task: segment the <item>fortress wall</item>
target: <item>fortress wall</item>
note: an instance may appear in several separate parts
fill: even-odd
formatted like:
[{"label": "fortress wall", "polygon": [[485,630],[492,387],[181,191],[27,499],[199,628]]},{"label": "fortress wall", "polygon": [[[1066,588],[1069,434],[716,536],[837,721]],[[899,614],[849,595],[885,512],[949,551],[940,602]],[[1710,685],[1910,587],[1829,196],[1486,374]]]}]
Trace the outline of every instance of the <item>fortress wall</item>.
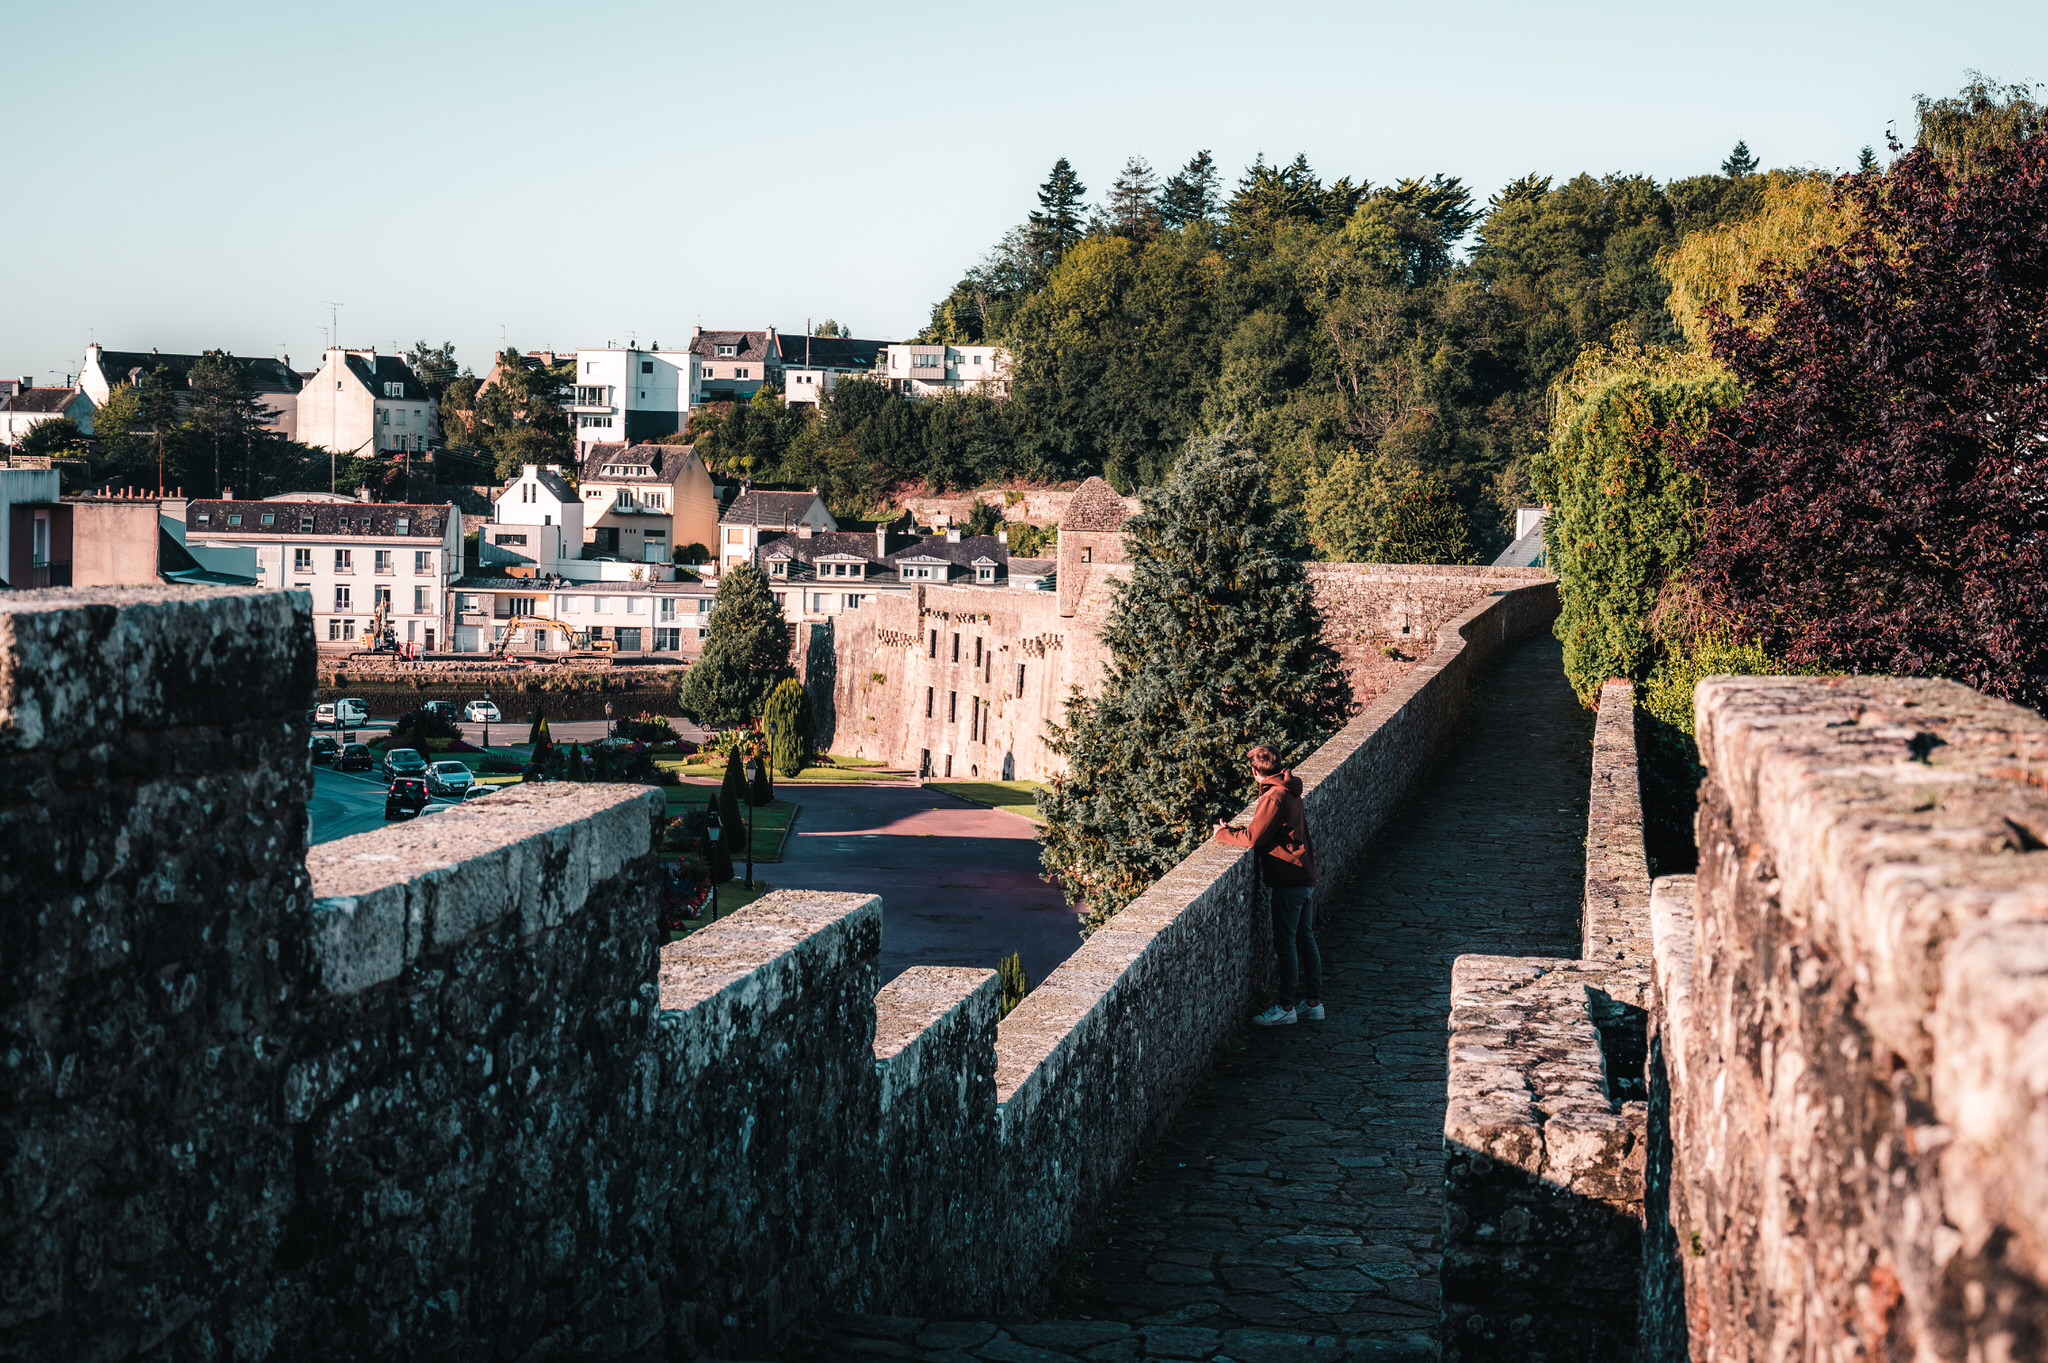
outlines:
[{"label": "fortress wall", "polygon": [[1671,1309],[1664,1358],[1793,1359],[1906,1357],[1957,1360],[2048,1356],[2048,869],[2047,720],[1954,683],[1898,678],[1718,678],[1702,680],[1694,695],[1699,746],[1710,776],[1701,790],[1699,875],[1657,882],[1657,1022],[1669,1111],[1653,1114],[1671,1148],[1670,1245],[1649,1267]]}]

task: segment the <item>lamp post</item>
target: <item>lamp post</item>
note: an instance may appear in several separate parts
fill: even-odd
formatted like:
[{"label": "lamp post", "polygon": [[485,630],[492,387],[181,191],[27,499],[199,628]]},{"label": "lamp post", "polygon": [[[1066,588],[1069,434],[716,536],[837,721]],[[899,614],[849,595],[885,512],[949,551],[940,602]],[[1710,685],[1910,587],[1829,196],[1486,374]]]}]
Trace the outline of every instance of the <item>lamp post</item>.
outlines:
[{"label": "lamp post", "polygon": [[[722,830],[720,818],[714,807],[708,816],[707,832],[712,848],[712,861],[715,868],[717,849]],[[717,914],[716,885],[714,879],[712,902],[712,919],[716,922]]]},{"label": "lamp post", "polygon": [[486,687],[483,697],[486,707],[485,711],[483,743],[484,755],[488,759],[490,714],[490,693]]},{"label": "lamp post", "polygon": [[[762,759],[757,751],[752,760],[752,770],[749,774],[746,805],[751,811],[755,806],[754,795],[757,783],[762,779]],[[753,868],[752,835],[752,817],[750,813],[746,818],[744,833],[746,840],[746,889],[753,890],[752,874]]]},{"label": "lamp post", "polygon": [[604,704],[604,712],[607,722],[607,738],[609,739],[614,736],[614,730],[612,725],[613,705],[608,699]]}]

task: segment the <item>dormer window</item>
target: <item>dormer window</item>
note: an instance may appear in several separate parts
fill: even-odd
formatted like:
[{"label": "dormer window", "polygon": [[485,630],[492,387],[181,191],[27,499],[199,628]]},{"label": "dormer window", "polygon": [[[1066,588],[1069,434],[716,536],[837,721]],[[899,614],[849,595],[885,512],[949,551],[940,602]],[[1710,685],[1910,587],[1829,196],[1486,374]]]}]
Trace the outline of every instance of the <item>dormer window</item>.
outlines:
[{"label": "dormer window", "polygon": [[193,518],[195,524],[205,525],[210,523],[211,517],[211,513],[199,513]]},{"label": "dormer window", "polygon": [[977,581],[984,582],[993,582],[995,574],[994,566],[988,565],[979,565],[977,569]]},{"label": "dormer window", "polygon": [[299,521],[299,534],[309,534],[314,532],[314,518],[309,515],[302,515]]},{"label": "dormer window", "polygon": [[395,533],[399,535],[407,535],[410,533],[409,526],[409,518],[401,516],[396,519],[395,526]]},{"label": "dormer window", "polygon": [[785,577],[787,573],[787,562],[780,560],[773,560],[770,564],[770,575],[777,577]]},{"label": "dormer window", "polygon": [[721,344],[716,347],[716,355],[723,357],[734,356],[736,353],[736,346],[729,344]]},{"label": "dormer window", "polygon": [[388,398],[402,398],[404,394],[404,386],[402,382],[385,382],[384,387],[384,395]]},{"label": "dormer window", "polygon": [[275,518],[274,513],[262,513],[259,519],[260,525],[266,528],[273,526]]}]

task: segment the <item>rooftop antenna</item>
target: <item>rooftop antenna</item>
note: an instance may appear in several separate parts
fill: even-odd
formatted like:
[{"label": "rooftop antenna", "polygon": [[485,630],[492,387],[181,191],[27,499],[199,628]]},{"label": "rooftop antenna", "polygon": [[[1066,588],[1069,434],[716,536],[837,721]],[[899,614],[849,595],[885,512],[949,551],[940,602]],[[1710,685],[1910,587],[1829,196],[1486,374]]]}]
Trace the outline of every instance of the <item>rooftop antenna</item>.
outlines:
[{"label": "rooftop antenna", "polygon": [[338,302],[329,301],[325,304],[330,307],[331,315],[329,337],[329,348],[339,347],[338,318],[338,309],[345,304]]},{"label": "rooftop antenna", "polygon": [[500,322],[501,342],[501,352],[508,346],[506,324]]}]

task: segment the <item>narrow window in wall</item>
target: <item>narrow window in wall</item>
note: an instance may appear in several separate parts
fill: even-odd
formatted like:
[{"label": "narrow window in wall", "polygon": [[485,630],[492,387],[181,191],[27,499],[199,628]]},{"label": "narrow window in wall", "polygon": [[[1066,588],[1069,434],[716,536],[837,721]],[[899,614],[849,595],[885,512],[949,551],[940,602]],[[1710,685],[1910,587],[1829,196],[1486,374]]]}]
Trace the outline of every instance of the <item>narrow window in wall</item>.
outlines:
[{"label": "narrow window in wall", "polygon": [[944,775],[949,778],[952,776],[953,756],[949,753],[945,755],[944,770]]},{"label": "narrow window in wall", "polygon": [[1025,692],[1025,665],[1020,663],[1016,670],[1016,696],[1021,699]]},{"label": "narrow window in wall", "polygon": [[951,661],[955,663],[959,662],[961,656],[960,639],[960,635],[956,633],[952,635],[952,656]]},{"label": "narrow window in wall", "polygon": [[970,740],[975,741],[979,739],[980,720],[980,711],[979,700],[976,696],[970,700]]},{"label": "narrow window in wall", "polygon": [[949,723],[957,722],[957,692],[953,692],[949,691]]},{"label": "narrow window in wall", "polygon": [[977,636],[975,643],[975,665],[980,666],[983,661],[983,637]]},{"label": "narrow window in wall", "polygon": [[933,629],[930,633],[930,657],[935,659],[937,655],[939,636],[939,632]]},{"label": "narrow window in wall", "polygon": [[927,687],[926,710],[926,717],[929,718],[933,717],[934,711],[934,702],[935,692],[934,688]]}]

